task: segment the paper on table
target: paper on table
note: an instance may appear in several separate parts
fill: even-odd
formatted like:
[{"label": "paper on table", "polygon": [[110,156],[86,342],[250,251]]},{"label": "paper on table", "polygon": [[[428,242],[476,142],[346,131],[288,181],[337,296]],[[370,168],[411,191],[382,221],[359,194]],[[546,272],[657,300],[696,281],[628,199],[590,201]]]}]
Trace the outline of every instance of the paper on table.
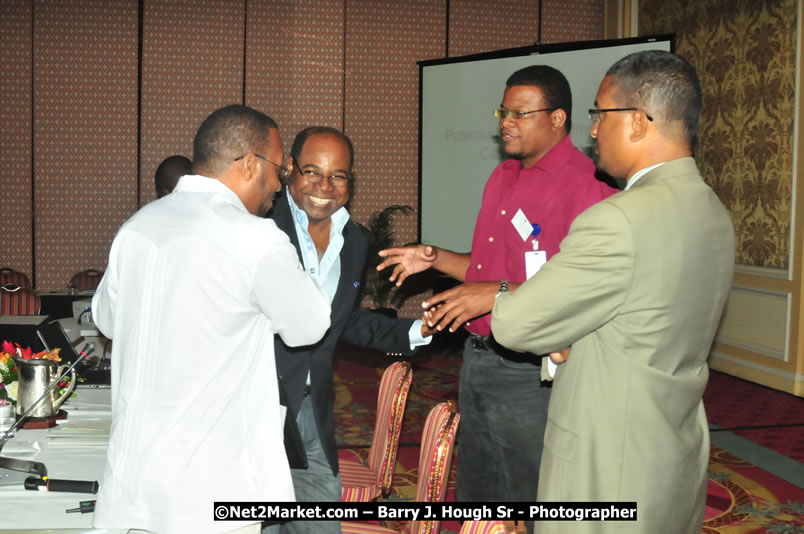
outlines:
[{"label": "paper on table", "polygon": [[111,420],[105,419],[97,420],[78,420],[69,422],[49,429],[46,434],[48,441],[48,447],[71,447],[93,445],[106,445],[109,439]]},{"label": "paper on table", "polygon": [[10,457],[21,459],[26,459],[34,457],[41,449],[41,444],[37,441],[25,441],[17,439],[7,441],[2,450],[3,455]]}]

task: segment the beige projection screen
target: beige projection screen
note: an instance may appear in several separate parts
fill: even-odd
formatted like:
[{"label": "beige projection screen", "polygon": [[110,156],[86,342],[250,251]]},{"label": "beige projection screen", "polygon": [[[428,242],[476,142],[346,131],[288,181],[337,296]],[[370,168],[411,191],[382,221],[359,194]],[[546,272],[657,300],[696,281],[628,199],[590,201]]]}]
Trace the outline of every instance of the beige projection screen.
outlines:
[{"label": "beige projection screen", "polygon": [[484,186],[494,167],[502,161],[498,141],[498,122],[492,111],[500,105],[506,80],[511,73],[528,65],[545,64],[559,69],[568,78],[573,94],[572,128],[571,137],[576,146],[593,156],[593,147],[587,110],[592,107],[599,84],[608,68],[616,61],[630,53],[648,49],[673,50],[673,35],[618,40],[568,43],[520,48],[471,56],[419,62],[420,76],[420,154],[419,238],[421,242],[460,252],[468,252]]}]

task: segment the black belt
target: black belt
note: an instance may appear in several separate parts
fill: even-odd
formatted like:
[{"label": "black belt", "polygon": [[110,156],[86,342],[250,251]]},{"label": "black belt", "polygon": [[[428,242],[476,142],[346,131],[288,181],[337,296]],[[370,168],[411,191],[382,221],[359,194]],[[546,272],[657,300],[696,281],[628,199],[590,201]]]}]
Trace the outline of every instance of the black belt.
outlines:
[{"label": "black belt", "polygon": [[304,388],[304,397],[307,397],[311,395],[311,385],[307,384]]},{"label": "black belt", "polygon": [[482,336],[474,334],[470,334],[470,340],[474,350],[491,351],[504,358],[513,361],[521,363],[529,363],[537,367],[541,367],[541,357],[528,353],[521,353],[504,347],[494,340],[493,336]]}]

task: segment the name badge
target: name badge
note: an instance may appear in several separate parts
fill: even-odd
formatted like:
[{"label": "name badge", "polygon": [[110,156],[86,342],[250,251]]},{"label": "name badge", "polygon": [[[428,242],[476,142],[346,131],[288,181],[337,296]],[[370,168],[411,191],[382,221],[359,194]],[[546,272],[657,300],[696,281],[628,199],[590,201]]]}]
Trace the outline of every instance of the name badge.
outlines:
[{"label": "name badge", "polygon": [[525,253],[526,278],[528,279],[538,272],[547,261],[545,250],[535,250],[526,252]]},{"label": "name badge", "polygon": [[532,224],[531,224],[522,210],[519,208],[514,217],[510,220],[515,229],[519,234],[523,241],[527,240],[531,234],[533,230]]}]

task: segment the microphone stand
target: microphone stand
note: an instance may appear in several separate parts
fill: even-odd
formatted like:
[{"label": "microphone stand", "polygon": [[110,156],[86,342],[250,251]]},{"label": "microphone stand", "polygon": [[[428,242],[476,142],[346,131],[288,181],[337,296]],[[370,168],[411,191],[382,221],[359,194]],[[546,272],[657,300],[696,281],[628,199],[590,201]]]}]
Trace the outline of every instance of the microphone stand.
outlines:
[{"label": "microphone stand", "polygon": [[[19,428],[31,412],[37,408],[40,404],[61,381],[81,362],[90,354],[94,351],[94,343],[87,343],[81,351],[79,356],[57,380],[53,381],[45,391],[29,408],[4,434],[0,440],[0,452],[10,436],[11,432]],[[5,468],[10,470],[39,475],[41,477],[47,476],[47,469],[43,463],[30,460],[23,460],[4,457],[0,455],[0,468]]]}]

